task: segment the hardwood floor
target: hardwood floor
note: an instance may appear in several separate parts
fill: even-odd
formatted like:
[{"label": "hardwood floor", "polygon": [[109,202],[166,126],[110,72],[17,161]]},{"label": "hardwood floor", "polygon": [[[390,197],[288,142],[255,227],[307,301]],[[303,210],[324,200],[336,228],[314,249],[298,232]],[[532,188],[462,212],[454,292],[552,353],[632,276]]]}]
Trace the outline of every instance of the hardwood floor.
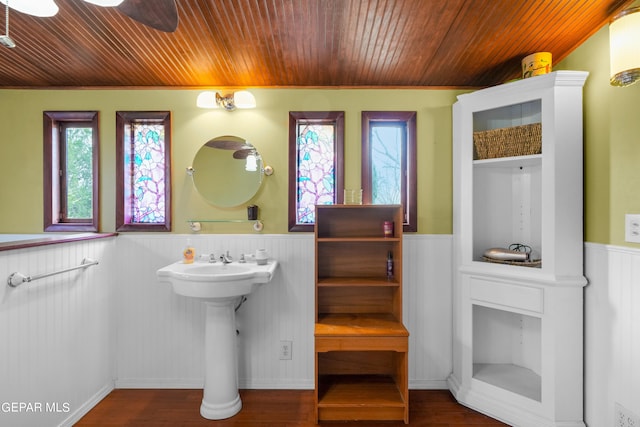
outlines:
[{"label": "hardwood floor", "polygon": [[[313,390],[241,390],[243,408],[240,413],[229,419],[217,421],[207,420],[200,416],[199,411],[203,390],[149,389],[116,389],[78,422],[75,426],[183,427],[207,426],[212,427],[314,427]],[[410,390],[410,426],[433,427],[489,427],[504,426],[506,425],[458,404],[447,390]],[[319,427],[396,427],[405,426],[403,422],[322,422]]]}]

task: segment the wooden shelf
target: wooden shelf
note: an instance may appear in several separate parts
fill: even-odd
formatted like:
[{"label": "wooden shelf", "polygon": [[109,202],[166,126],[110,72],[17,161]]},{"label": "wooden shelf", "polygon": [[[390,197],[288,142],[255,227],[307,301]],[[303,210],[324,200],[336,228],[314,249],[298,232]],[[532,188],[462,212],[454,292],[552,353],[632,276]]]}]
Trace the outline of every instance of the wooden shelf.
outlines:
[{"label": "wooden shelf", "polygon": [[403,418],[406,402],[392,377],[379,375],[330,375],[319,377],[319,392],[318,409],[322,420],[395,420]]},{"label": "wooden shelf", "polygon": [[339,242],[360,243],[364,243],[383,242],[387,243],[392,242],[398,242],[400,238],[396,237],[326,237],[324,238],[318,238],[318,242],[324,242],[322,243],[331,242]]},{"label": "wooden shelf", "polygon": [[343,336],[353,335],[360,336],[401,336],[408,337],[409,333],[402,323],[390,314],[320,314],[315,327],[315,337],[334,336],[338,335]]},{"label": "wooden shelf", "polygon": [[317,279],[317,287],[341,287],[345,286],[360,287],[398,287],[400,284],[394,279],[389,280],[385,277],[321,277]]},{"label": "wooden shelf", "polygon": [[[344,351],[387,351],[399,353],[408,353],[408,339],[409,333],[402,323],[389,314],[327,314],[319,316],[319,320],[315,326],[316,352],[327,352],[339,350]],[[367,354],[362,356],[362,362],[366,364]]]},{"label": "wooden shelf", "polygon": [[[408,424],[408,331],[402,323],[402,207],[398,205],[330,205],[316,206],[315,244],[316,248],[315,276],[316,295],[315,353],[316,369],[316,421],[361,420],[402,420]],[[384,237],[383,225],[386,220],[395,224],[393,237]],[[393,257],[393,278],[387,278],[387,257],[390,252]]]}]

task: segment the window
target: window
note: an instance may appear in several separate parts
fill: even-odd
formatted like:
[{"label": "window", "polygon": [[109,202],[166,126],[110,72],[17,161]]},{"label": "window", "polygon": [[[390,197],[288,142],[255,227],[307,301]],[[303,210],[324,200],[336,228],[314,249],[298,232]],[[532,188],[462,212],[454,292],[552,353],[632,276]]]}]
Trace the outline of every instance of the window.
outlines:
[{"label": "window", "polygon": [[403,208],[404,222],[403,227],[404,232],[417,231],[417,196],[416,127],[416,112],[362,112],[362,174],[363,204],[401,204]]},{"label": "window", "polygon": [[171,142],[171,113],[166,111],[154,112],[116,112],[116,231],[171,231],[171,204],[170,191],[171,175],[170,170]]},{"label": "window", "polygon": [[343,157],[344,137],[344,112],[290,112],[289,119],[289,231],[312,231],[315,223],[315,204],[334,204],[342,202],[344,182],[344,161]]},{"label": "window", "polygon": [[99,223],[99,207],[98,198],[99,190],[98,171],[99,163],[98,112],[89,111],[85,112],[43,112],[44,146],[43,160],[44,231],[98,231]]}]

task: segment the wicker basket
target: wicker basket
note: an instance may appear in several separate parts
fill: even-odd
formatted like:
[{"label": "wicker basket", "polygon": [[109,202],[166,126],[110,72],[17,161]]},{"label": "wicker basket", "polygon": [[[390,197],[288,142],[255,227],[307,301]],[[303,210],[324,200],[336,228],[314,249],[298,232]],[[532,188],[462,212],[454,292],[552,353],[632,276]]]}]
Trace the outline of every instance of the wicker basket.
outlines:
[{"label": "wicker basket", "polygon": [[506,157],[530,155],[541,153],[541,123],[534,124],[474,132],[473,136],[475,152],[475,158],[479,160]]}]

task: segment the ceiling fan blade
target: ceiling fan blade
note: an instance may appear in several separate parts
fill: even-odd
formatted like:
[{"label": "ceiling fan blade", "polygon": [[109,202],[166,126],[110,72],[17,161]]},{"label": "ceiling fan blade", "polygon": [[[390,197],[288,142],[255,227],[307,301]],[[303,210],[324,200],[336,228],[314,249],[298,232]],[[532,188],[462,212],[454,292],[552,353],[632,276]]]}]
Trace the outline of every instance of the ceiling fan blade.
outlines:
[{"label": "ceiling fan blade", "polygon": [[251,149],[240,149],[242,150],[238,150],[233,153],[233,158],[236,159],[246,159],[250,153],[251,153],[255,150]]},{"label": "ceiling fan blade", "polygon": [[215,138],[204,144],[207,146],[213,148],[228,150],[240,150],[246,147],[243,141],[230,140],[222,139]]},{"label": "ceiling fan blade", "polygon": [[137,21],[152,28],[165,32],[173,32],[177,29],[178,23],[178,14],[175,0],[126,0],[117,7],[120,12]]}]

